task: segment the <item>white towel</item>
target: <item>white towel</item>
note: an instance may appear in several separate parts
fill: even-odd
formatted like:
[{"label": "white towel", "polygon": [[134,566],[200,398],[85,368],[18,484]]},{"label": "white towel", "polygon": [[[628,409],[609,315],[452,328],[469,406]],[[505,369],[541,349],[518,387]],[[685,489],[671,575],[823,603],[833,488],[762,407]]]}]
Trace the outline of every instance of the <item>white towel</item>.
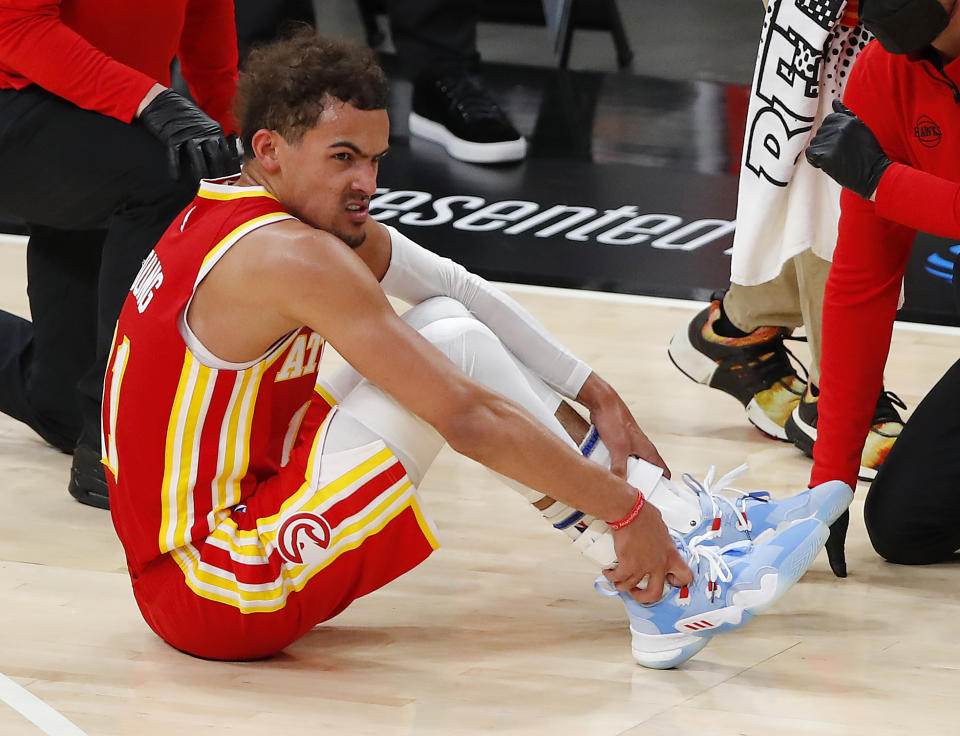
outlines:
[{"label": "white towel", "polygon": [[871,37],[859,24],[854,29],[840,24],[847,0],[770,0],[765,16],[748,111],[738,195],[737,227],[732,251],[731,282],[747,286],[761,284],[778,276],[785,262],[810,247],[820,257],[831,261],[836,240],[840,187],[806,162],[803,152],[823,117],[831,111],[832,100],[841,98],[855,57]]}]

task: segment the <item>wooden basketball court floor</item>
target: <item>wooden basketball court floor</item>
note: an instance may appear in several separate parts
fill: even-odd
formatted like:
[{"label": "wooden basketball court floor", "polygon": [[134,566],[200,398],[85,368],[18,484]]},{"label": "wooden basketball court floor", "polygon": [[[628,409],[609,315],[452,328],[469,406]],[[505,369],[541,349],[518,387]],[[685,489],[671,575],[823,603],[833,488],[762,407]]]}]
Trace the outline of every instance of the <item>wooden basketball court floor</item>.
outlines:
[{"label": "wooden basketball court floor", "polygon": [[[593,592],[594,569],[520,499],[473,462],[444,450],[421,490],[440,528],[442,547],[418,569],[354,605],[269,661],[239,664],[199,661],[171,649],[151,633],[138,613],[108,513],[77,504],[65,493],[69,461],[12,420],[0,417],[0,734],[7,736],[201,733],[222,734],[645,734],[899,734],[960,733],[960,566],[899,567],[885,563],[872,552],[862,525],[863,485],[854,503],[848,547],[849,579],[834,579],[822,554],[799,584],[768,613],[736,633],[718,636],[695,658],[672,672],[645,670],[632,662],[625,613],[620,603]],[[810,465],[792,446],[765,438],[748,425],[737,401],[687,380],[667,361],[667,341],[700,304],[521,287],[505,287],[620,390],[677,475],[685,471],[702,476],[711,464],[725,471],[747,460],[752,469],[739,485],[784,496],[805,488]],[[957,356],[957,330],[901,327],[896,330],[886,383],[913,406]],[[0,307],[26,314],[22,239],[0,241]]]}]

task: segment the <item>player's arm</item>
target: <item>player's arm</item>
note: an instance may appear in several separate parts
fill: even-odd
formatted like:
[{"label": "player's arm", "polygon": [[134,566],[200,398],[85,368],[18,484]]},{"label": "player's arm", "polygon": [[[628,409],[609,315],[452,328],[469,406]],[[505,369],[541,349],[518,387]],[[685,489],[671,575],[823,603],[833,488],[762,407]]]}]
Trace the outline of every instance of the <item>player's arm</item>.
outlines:
[{"label": "player's arm", "polygon": [[633,454],[663,468],[669,478],[669,470],[653,444],[642,431],[619,394],[586,364],[571,353],[531,314],[513,299],[485,280],[450,259],[442,257],[422,247],[395,229],[372,221],[368,225],[368,239],[357,251],[370,268],[386,293],[414,305],[435,296],[447,296],[463,304],[476,318],[487,326],[521,362],[561,395],[585,405],[611,453],[613,472],[622,477],[626,475],[626,458]]},{"label": "player's arm", "polygon": [[[262,228],[285,235],[282,249],[271,243],[271,255],[248,260],[251,276],[237,296],[255,308],[275,312],[289,329],[305,323],[321,334],[357,370],[435,428],[455,450],[527,486],[603,519],[619,520],[629,513],[637,501],[637,490],[575,452],[514,403],[470,378],[397,316],[376,279],[364,262],[339,239],[292,221]],[[634,522],[613,534],[620,565],[608,575],[620,589],[632,589],[645,575],[650,574],[649,592],[634,593],[641,599],[656,599],[665,576],[680,584],[692,578],[670,539],[656,509],[647,504]],[[256,243],[247,243],[246,253],[254,253]]]}]

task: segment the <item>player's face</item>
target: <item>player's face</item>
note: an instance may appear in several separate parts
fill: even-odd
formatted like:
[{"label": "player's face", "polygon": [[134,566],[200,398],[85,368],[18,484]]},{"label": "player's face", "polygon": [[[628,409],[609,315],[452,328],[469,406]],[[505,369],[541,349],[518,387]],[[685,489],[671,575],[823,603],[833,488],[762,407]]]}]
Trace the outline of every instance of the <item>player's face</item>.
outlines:
[{"label": "player's face", "polygon": [[386,110],[359,110],[350,104],[334,101],[327,105],[317,125],[305,133],[298,144],[287,147],[282,165],[287,197],[284,201],[298,217],[314,227],[333,233],[352,247],[358,247],[365,238],[365,226],[369,217],[369,200],[375,192],[379,163],[388,150],[389,122]]}]

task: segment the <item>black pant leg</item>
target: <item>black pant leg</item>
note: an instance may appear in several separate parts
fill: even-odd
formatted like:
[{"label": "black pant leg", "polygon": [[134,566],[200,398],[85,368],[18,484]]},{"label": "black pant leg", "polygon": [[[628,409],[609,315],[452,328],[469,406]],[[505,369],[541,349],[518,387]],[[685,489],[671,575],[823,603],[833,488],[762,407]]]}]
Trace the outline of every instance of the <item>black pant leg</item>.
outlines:
[{"label": "black pant leg", "polygon": [[960,360],[947,372],[918,406],[907,422],[872,484],[865,502],[865,518],[867,530],[875,550],[890,562],[906,564],[927,564],[950,559],[960,547]]},{"label": "black pant leg", "polygon": [[31,415],[25,421],[59,450],[71,451],[79,438],[82,423],[77,396],[78,383],[95,358],[97,319],[97,280],[104,237],[104,231],[64,231],[32,225],[27,251],[27,288],[31,317],[28,355],[22,357],[23,398]]},{"label": "black pant leg", "polygon": [[426,73],[435,74],[451,71],[467,71],[479,61],[476,42],[476,29],[479,12],[479,0],[387,0],[392,38],[402,65],[410,77],[414,79]]},{"label": "black pant leg", "polygon": [[[0,159],[4,164],[4,176],[0,178],[0,210],[43,228],[61,231],[56,249],[43,249],[28,272],[33,294],[53,293],[68,270],[97,292],[95,326],[90,328],[97,358],[77,354],[79,348],[44,332],[57,322],[46,319],[32,325],[34,349],[27,355],[23,349],[25,326],[8,318],[0,319],[0,366],[20,365],[19,381],[0,373],[0,409],[13,403],[21,388],[41,374],[45,385],[76,386],[78,372],[82,374],[77,399],[55,416],[45,417],[68,426],[75,423],[76,405],[79,400],[83,440],[93,446],[99,445],[100,406],[106,359],[116,317],[139,266],[171,220],[191,200],[198,183],[185,178],[175,183],[166,175],[166,152],[161,144],[137,124],[128,124],[75,106],[35,87],[20,91],[0,90]],[[74,231],[79,251],[89,248],[90,230],[105,229],[99,265],[89,256],[66,253]],[[36,344],[54,346],[38,355]],[[60,302],[59,311],[69,310],[69,302]],[[70,260],[83,258],[83,269]]]}]

